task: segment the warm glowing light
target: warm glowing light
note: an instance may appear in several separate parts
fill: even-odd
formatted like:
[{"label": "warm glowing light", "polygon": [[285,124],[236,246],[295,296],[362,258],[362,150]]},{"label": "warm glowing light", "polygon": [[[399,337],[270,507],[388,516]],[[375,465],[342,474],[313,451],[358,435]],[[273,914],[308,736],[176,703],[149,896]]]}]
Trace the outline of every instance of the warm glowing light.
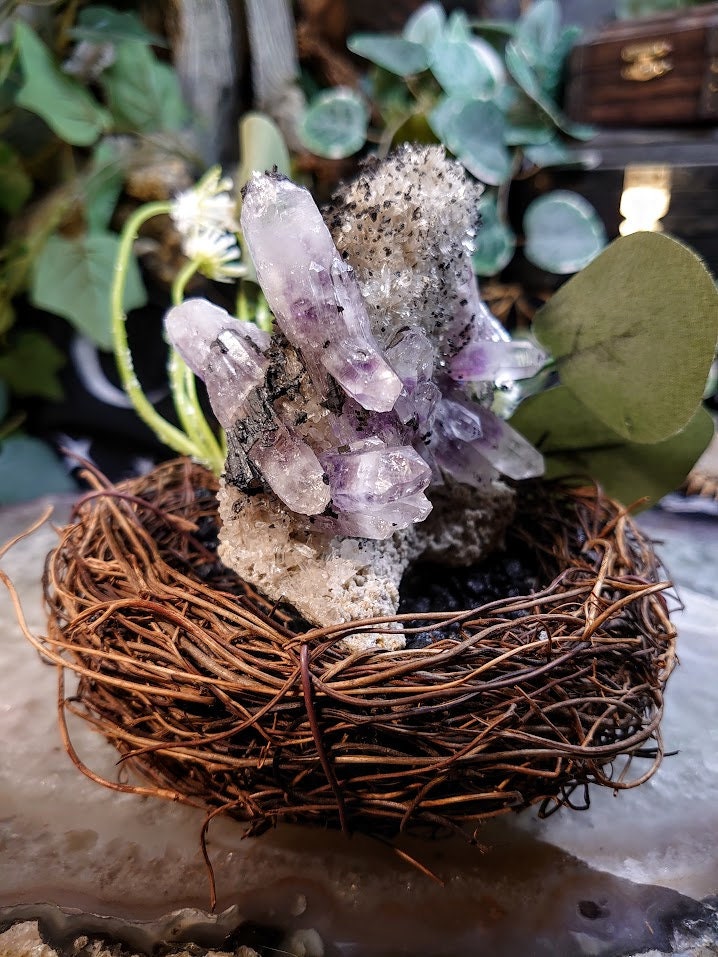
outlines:
[{"label": "warm glowing light", "polygon": [[671,171],[669,167],[630,166],[625,169],[623,191],[620,204],[620,212],[624,218],[619,227],[620,234],[625,236],[638,231],[662,231],[661,219],[667,214],[670,204]]}]

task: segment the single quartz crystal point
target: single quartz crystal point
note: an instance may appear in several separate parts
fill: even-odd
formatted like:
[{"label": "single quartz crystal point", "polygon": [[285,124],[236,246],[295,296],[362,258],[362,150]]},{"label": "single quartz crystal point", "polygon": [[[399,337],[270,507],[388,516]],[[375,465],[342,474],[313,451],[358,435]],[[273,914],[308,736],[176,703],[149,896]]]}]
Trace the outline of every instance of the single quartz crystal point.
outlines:
[{"label": "single quartz crystal point", "polygon": [[319,369],[327,372],[365,409],[382,412],[390,411],[401,391],[402,383],[384,357],[371,331],[368,315],[351,267],[343,261],[309,192],[274,174],[255,175],[244,188],[241,221],[243,234],[261,286],[280,327],[290,342],[300,349],[318,388],[324,385]]},{"label": "single quartz crystal point", "polygon": [[452,357],[450,368],[451,378],[459,382],[494,382],[529,378],[537,374],[546,362],[546,355],[532,343],[526,340],[497,341],[487,340],[474,340]]},{"label": "single quartz crystal point", "polygon": [[292,434],[286,427],[279,425],[268,442],[260,439],[253,444],[249,454],[251,460],[279,499],[293,511],[303,515],[314,515],[322,513],[330,502],[330,491],[326,474],[315,453],[308,444]]},{"label": "single quartz crystal point", "polygon": [[243,412],[246,400],[252,390],[264,382],[268,361],[264,354],[270,343],[270,336],[252,323],[240,322],[223,309],[203,299],[190,299],[170,309],[165,318],[165,329],[168,340],[193,372],[205,381],[211,406],[219,422],[225,429],[229,429]]},{"label": "single quartz crystal point", "polygon": [[543,475],[544,464],[542,455],[522,436],[488,409],[456,394],[450,397],[442,397],[437,412],[437,418],[445,435],[449,438],[472,448],[482,456],[499,472],[517,481]]},{"label": "single quartz crystal point", "polygon": [[424,491],[431,479],[431,470],[411,446],[395,448],[380,447],[357,451],[325,453],[321,459],[327,473],[333,504],[340,512],[357,512],[391,504]]}]

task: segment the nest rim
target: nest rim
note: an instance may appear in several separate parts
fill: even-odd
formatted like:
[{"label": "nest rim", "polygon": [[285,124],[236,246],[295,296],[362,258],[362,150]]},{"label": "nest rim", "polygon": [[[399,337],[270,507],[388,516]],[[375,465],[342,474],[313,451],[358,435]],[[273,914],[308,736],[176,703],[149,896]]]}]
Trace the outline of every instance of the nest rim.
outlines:
[{"label": "nest rim", "polygon": [[[626,511],[596,489],[538,484],[540,504],[557,501],[580,517],[584,533],[579,554],[541,591],[458,612],[411,613],[298,631],[291,610],[272,605],[226,568],[217,574],[215,557],[197,533],[216,517],[216,478],[200,466],[179,458],[115,487],[96,474],[46,562],[43,584],[49,619],[46,636],[30,638],[43,656],[59,667],[58,713],[64,744],[75,765],[92,779],[114,789],[165,798],[204,808],[208,819],[225,812],[247,823],[253,835],[281,822],[316,824],[387,838],[404,831],[424,835],[457,831],[469,837],[486,819],[538,804],[541,817],[562,807],[587,808],[592,785],[624,790],[651,778],[663,756],[660,728],[665,684],[676,662],[674,629],[657,558]],[[340,654],[335,647],[341,636],[398,622],[422,632],[454,622],[459,632],[426,647]],[[121,752],[118,780],[106,780],[85,765],[71,743],[67,713],[88,721]],[[638,776],[627,776],[633,757],[648,757],[651,763]],[[77,693],[65,694],[65,671],[79,676]],[[542,526],[535,547],[544,549],[547,530]],[[129,769],[145,783],[128,780]]]}]

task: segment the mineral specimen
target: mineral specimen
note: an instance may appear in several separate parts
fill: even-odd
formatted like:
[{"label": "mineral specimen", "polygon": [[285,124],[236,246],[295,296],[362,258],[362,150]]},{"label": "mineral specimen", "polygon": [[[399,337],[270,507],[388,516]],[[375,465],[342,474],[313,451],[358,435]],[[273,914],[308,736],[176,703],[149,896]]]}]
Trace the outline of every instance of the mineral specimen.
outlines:
[{"label": "mineral specimen", "polygon": [[[396,611],[400,577],[409,562],[427,548],[440,551],[436,522],[424,537],[420,524],[430,513],[432,496],[441,499],[448,541],[456,541],[462,525],[476,529],[475,514],[495,527],[480,539],[494,543],[512,513],[502,475],[518,480],[541,474],[542,456],[489,409],[497,385],[535,374],[545,357],[529,342],[513,342],[481,300],[469,257],[480,188],[438,147],[404,147],[381,163],[368,163],[358,178],[340,191],[323,219],[308,191],[275,174],[255,175],[245,187],[241,219],[244,241],[278,328],[271,337],[210,304],[194,299],[172,309],[166,319],[167,337],[194,371],[205,380],[212,408],[227,432],[228,454],[221,496],[223,559],[273,600],[286,599],[310,620],[326,625]],[[397,647],[402,638],[377,634],[359,635],[352,646]],[[457,509],[446,508],[447,490],[456,489]]]}]

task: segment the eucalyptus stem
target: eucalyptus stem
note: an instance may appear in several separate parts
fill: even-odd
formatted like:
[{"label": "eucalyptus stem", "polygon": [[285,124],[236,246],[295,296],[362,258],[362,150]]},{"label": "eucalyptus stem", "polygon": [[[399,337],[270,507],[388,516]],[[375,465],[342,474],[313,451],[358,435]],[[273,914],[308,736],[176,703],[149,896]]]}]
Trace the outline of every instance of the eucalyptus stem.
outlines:
[{"label": "eucalyptus stem", "polygon": [[[220,472],[223,466],[224,458],[221,446],[206,420],[198,398],[194,374],[175,350],[171,348],[169,364],[169,378],[176,411],[182,427],[201,452],[202,459],[209,464],[213,471]],[[176,276],[172,286],[172,301],[175,306],[183,302],[186,285],[198,269],[198,264],[190,259]]]},{"label": "eucalyptus stem", "polygon": [[128,344],[123,299],[128,269],[134,242],[143,223],[155,216],[170,213],[171,203],[163,201],[144,205],[128,218],[121,235],[117,259],[115,265],[111,293],[111,315],[114,352],[121,383],[140,419],[149,426],[163,443],[180,454],[194,457],[211,466],[205,459],[201,451],[187,435],[158,414],[146,397],[137,378]]}]

